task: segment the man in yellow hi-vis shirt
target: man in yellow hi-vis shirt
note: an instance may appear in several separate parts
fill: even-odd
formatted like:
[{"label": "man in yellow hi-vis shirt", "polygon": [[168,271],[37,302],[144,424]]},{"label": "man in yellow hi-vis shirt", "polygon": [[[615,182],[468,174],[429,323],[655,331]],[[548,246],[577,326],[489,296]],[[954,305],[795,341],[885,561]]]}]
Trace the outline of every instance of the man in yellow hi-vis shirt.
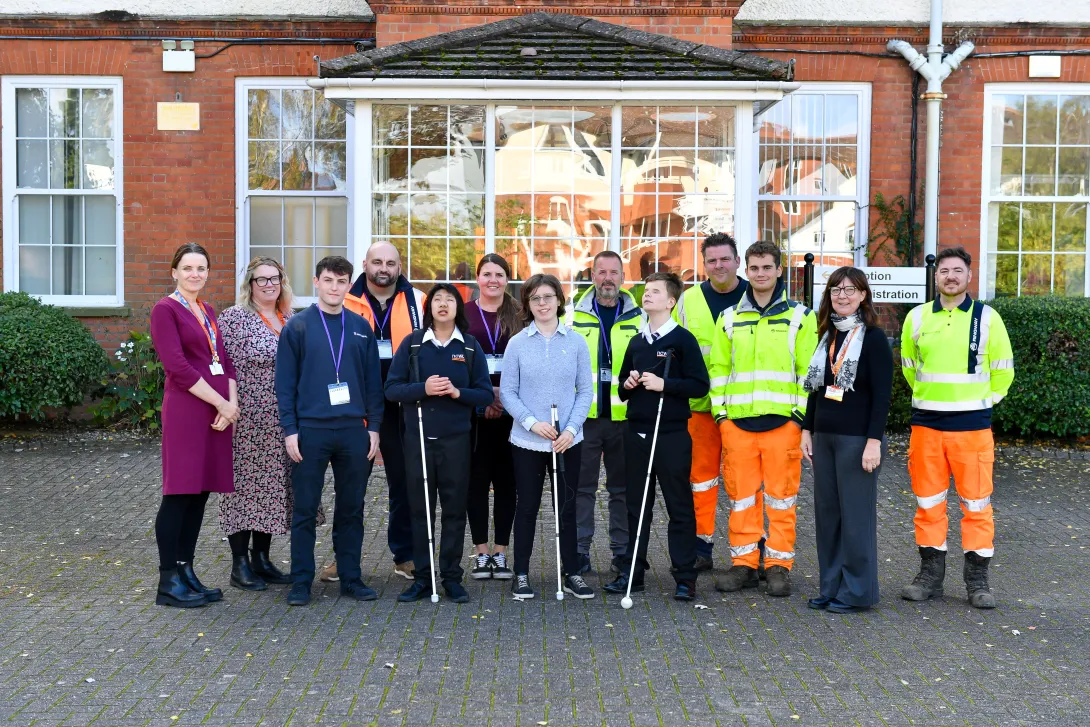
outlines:
[{"label": "man in yellow hi-vis shirt", "polygon": [[988,585],[988,567],[994,551],[994,529],[992,505],[994,448],[991,426],[991,408],[1006,395],[1014,378],[1013,351],[1002,319],[992,308],[972,299],[966,291],[972,279],[970,255],[960,246],[938,252],[935,275],[939,298],[912,309],[904,324],[901,342],[902,370],[912,390],[912,425],[908,467],[917,504],[915,531],[921,559],[920,572],[901,594],[907,600],[920,601],[942,596],[947,546],[947,495],[952,475],[962,510],[962,543],[965,554],[963,574],[970,604],[977,608],[995,608],[995,600]]}]

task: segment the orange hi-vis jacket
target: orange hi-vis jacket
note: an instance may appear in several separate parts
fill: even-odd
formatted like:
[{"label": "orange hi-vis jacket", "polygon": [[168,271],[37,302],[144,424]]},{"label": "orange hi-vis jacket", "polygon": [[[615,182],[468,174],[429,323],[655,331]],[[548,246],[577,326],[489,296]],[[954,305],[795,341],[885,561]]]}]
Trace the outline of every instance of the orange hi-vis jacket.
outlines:
[{"label": "orange hi-vis jacket", "polygon": [[[414,330],[421,328],[424,308],[424,295],[410,284],[403,275],[398,277],[391,305],[390,318],[390,339],[395,353],[402,342]],[[344,301],[345,308],[362,316],[369,322],[377,338],[382,338],[383,334],[380,327],[381,321],[376,321],[376,314],[367,297],[366,274],[360,274]]]}]

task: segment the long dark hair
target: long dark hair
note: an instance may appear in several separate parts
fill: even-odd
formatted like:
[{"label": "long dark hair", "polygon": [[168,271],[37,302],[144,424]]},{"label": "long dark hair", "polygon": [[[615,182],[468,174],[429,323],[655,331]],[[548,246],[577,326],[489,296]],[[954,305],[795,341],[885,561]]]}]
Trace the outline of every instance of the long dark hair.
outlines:
[{"label": "long dark hair", "polygon": [[432,301],[433,297],[437,292],[446,291],[456,299],[456,311],[454,321],[457,328],[464,334],[470,329],[465,313],[465,305],[460,293],[454,284],[441,282],[434,285],[427,295],[424,305],[424,311],[422,323],[422,327],[425,331],[433,326]]},{"label": "long dark hair", "polygon": [[522,319],[524,324],[528,326],[534,319],[529,300],[537,288],[546,286],[551,287],[558,299],[557,319],[562,321],[565,314],[565,298],[561,284],[555,276],[541,273],[532,276],[525,282],[521,289],[522,309]]},{"label": "long dark hair", "polygon": [[859,307],[859,313],[866,328],[878,326],[878,319],[872,303],[872,295],[866,275],[860,269],[848,266],[837,268],[830,276],[826,284],[818,310],[818,340],[833,328],[831,317],[833,312],[831,298],[831,290],[846,280],[852,285],[866,294]]},{"label": "long dark hair", "polygon": [[[522,329],[523,325],[520,320],[521,304],[505,289],[503,301],[496,315],[500,324],[500,335],[510,337]],[[481,258],[476,267],[476,275],[479,275],[483,265],[490,263],[496,265],[503,270],[508,281],[510,283],[512,276],[511,268],[505,258],[495,253],[488,253]]]}]

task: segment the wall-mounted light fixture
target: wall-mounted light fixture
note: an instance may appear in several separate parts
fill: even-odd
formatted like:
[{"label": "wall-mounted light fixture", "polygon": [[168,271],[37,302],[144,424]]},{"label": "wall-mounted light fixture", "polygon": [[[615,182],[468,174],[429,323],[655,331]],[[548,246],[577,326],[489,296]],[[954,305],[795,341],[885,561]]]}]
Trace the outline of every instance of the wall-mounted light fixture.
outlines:
[{"label": "wall-mounted light fixture", "polygon": [[171,40],[163,40],[163,72],[195,72],[195,60],[194,41],[190,40],[175,41]]}]

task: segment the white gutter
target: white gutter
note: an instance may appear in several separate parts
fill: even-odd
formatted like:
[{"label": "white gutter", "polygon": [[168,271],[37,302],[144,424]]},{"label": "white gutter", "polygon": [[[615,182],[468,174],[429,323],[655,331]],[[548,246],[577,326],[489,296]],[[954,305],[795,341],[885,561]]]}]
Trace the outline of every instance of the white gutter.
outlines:
[{"label": "white gutter", "polygon": [[942,82],[955,70],[974,49],[974,44],[966,40],[944,60],[942,56],[944,47],[942,41],[942,0],[931,0],[930,33],[926,59],[907,42],[900,40],[890,40],[886,46],[889,51],[902,55],[908,62],[912,70],[918,72],[927,82],[927,90],[921,97],[927,102],[925,179],[924,256],[935,254],[937,249],[940,126],[941,104],[947,95],[942,90]]}]

